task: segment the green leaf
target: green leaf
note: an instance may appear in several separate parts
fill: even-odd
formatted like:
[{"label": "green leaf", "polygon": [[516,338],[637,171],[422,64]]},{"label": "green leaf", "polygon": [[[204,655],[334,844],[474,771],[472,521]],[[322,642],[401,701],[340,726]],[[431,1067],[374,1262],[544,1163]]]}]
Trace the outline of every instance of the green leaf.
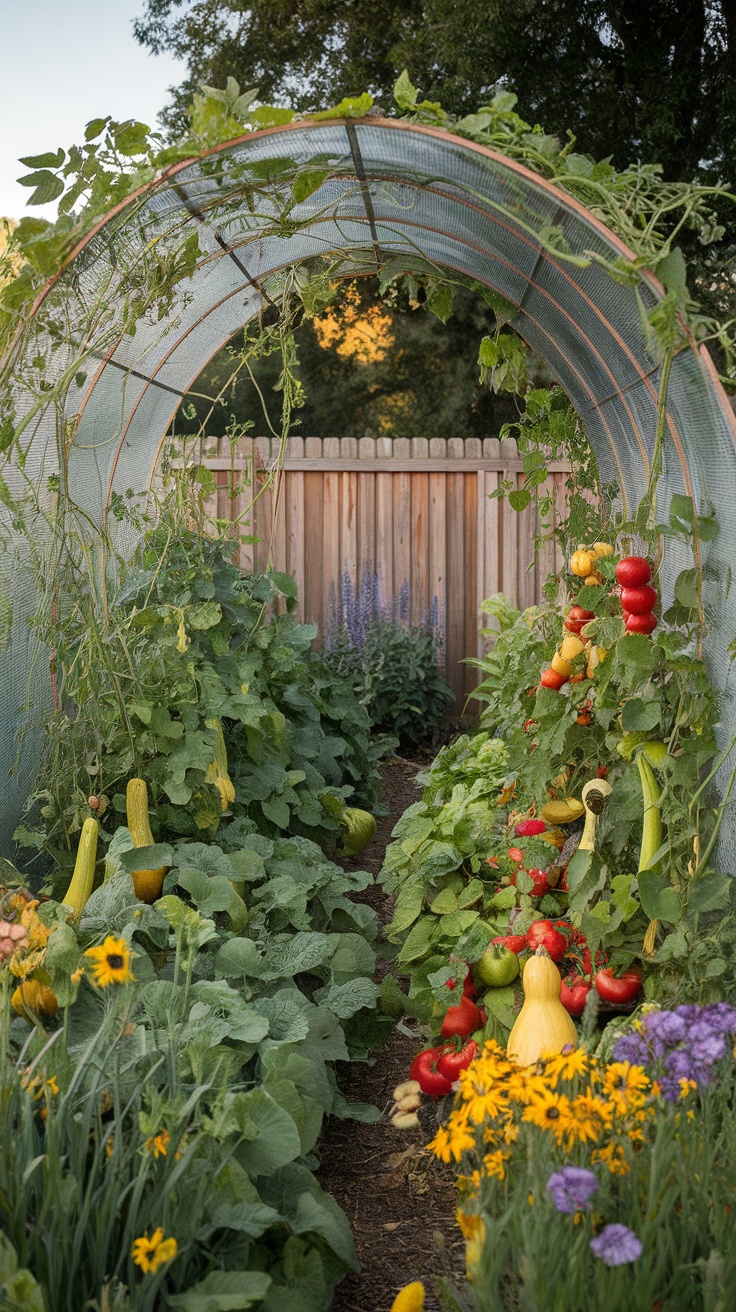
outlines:
[{"label": "green leaf", "polygon": [[674,493],[671,498],[669,506],[669,515],[671,523],[673,527],[679,527],[677,520],[688,527],[692,527],[694,507],[692,497],[681,494]]},{"label": "green leaf", "polygon": [[339,984],[332,983],[317,991],[314,996],[317,1003],[333,1012],[341,1020],[349,1018],[364,1007],[371,1008],[375,1007],[378,994],[378,987],[371,979],[359,977]]},{"label": "green leaf", "polygon": [[236,1157],[251,1176],[269,1174],[299,1156],[301,1147],[297,1128],[292,1118],[260,1087],[235,1096],[233,1109],[237,1117],[240,1131],[246,1141],[240,1143],[236,1151]]},{"label": "green leaf", "polygon": [[642,908],[650,920],[658,919],[674,925],[678,924],[681,914],[681,907],[679,895],[666,875],[660,875],[650,870],[639,871],[638,877],[639,893]]},{"label": "green leaf", "polygon": [[675,599],[683,606],[691,610],[696,609],[699,601],[698,594],[698,587],[700,571],[696,568],[682,570],[675,581],[674,592]]},{"label": "green leaf", "polygon": [[682,292],[686,291],[687,275],[687,266],[682,252],[679,247],[673,247],[666,256],[660,259],[654,266],[657,275],[665,287],[666,291]]},{"label": "green leaf", "polygon": [[651,696],[646,699],[640,698],[629,698],[624,705],[621,718],[622,727],[626,732],[639,731],[649,731],[653,729],[660,723],[661,713],[661,707],[657,697]]},{"label": "green leaf", "polygon": [[437,923],[434,917],[425,915],[420,918],[412,928],[397,958],[397,964],[404,965],[423,956],[428,948]]},{"label": "green leaf", "polygon": [[245,979],[263,978],[268,969],[264,958],[253,941],[247,938],[234,938],[222,945],[215,959],[215,970],[217,975],[229,979]]},{"label": "green leaf", "polygon": [[55,152],[46,152],[38,156],[20,157],[19,161],[27,167],[34,170],[57,169],[63,164],[66,157],[66,152],[61,147]]},{"label": "green leaf", "polygon": [[264,1272],[252,1271],[213,1271],[184,1294],[168,1296],[167,1305],[178,1312],[241,1312],[252,1307],[263,1299],[272,1283],[271,1277]]},{"label": "green leaf", "polygon": [[457,909],[458,901],[456,895],[450,887],[441,890],[430,904],[430,910],[436,915],[443,915],[453,912]]},{"label": "green leaf", "polygon": [[122,870],[131,875],[138,871],[171,866],[173,861],[173,851],[170,845],[163,843],[119,851],[118,858]]},{"label": "green leaf", "polygon": [[414,923],[421,912],[424,900],[424,886],[418,884],[403,887],[396,900],[393,918],[386,932],[390,938],[400,935]]},{"label": "green leaf", "polygon": [[453,307],[453,289],[451,283],[441,282],[431,282],[427,290],[426,309],[437,317],[445,325],[451,316]]},{"label": "green leaf", "polygon": [[222,609],[216,601],[206,601],[186,608],[186,626],[194,630],[204,631],[217,625],[222,617]]},{"label": "green leaf", "polygon": [[733,887],[733,876],[709,871],[691,879],[687,885],[687,907],[688,913],[703,913],[709,911],[722,909],[729,905]]},{"label": "green leaf", "polygon": [[301,172],[292,183],[292,193],[295,201],[298,205],[303,202],[317,190],[329,175],[330,169],[320,169]]},{"label": "green leaf", "polygon": [[148,125],[133,120],[129,120],[119,125],[113,125],[115,149],[125,156],[135,156],[145,153],[148,147],[148,136],[150,129]]},{"label": "green leaf", "polygon": [[394,99],[399,108],[406,110],[410,110],[415,108],[418,96],[418,89],[414,87],[409,78],[407,70],[405,68],[398,78],[394,85],[393,92]]},{"label": "green leaf", "polygon": [[531,494],[525,487],[511,492],[508,497],[508,502],[513,510],[519,512],[527,508],[531,501]]},{"label": "green leaf", "polygon": [[85,141],[90,142],[100,135],[110,121],[110,116],[94,119],[88,122],[85,129]]},{"label": "green leaf", "polygon": [[371,107],[373,103],[373,97],[366,92],[357,97],[345,97],[333,108],[308,115],[310,120],[323,121],[346,118],[363,117]]},{"label": "green leaf", "polygon": [[16,180],[23,186],[36,188],[28,199],[27,204],[32,205],[46,204],[55,200],[63,193],[65,184],[63,180],[47,170],[38,170],[24,176]]}]

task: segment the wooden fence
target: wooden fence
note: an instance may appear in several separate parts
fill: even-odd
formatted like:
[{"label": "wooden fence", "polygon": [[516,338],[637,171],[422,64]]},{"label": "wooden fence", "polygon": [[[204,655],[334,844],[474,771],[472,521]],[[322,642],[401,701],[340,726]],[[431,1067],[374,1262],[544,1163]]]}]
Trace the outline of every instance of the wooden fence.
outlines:
[{"label": "wooden fence", "polygon": [[[383,606],[408,588],[410,621],[417,624],[436,604],[445,641],[445,675],[458,696],[458,709],[480,676],[460,661],[483,652],[479,628],[489,623],[479,610],[481,600],[502,590],[509,602],[522,608],[540,599],[542,582],[556,565],[552,546],[547,546],[533,566],[534,510],[513,511],[506,502],[488,497],[505,478],[522,487],[522,465],[513,439],[387,439],[291,438],[289,442],[275,516],[274,493],[263,474],[275,464],[279,445],[275,439],[242,439],[232,452],[229,439],[203,441],[200,461],[214,472],[218,488],[207,509],[222,519],[241,519],[241,532],[259,537],[259,543],[241,545],[238,562],[243,570],[273,568],[294,575],[299,593],[298,615],[325,630],[342,579],[346,574],[355,589],[368,571],[376,576]],[[552,463],[545,488],[557,496],[570,466]],[[249,485],[232,496],[239,479]],[[260,493],[248,517],[254,491]]]}]

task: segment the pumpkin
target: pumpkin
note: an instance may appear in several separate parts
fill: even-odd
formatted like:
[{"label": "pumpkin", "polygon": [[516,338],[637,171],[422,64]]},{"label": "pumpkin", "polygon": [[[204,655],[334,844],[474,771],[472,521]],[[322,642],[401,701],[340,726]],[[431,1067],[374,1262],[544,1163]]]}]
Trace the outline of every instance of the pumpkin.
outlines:
[{"label": "pumpkin", "polygon": [[529,1066],[543,1058],[558,1054],[568,1045],[577,1046],[577,1032],[572,1019],[561,1003],[561,975],[545,948],[540,946],[527,962],[523,973],[524,1003],[509,1036],[507,1048],[509,1058],[523,1066]]},{"label": "pumpkin", "polygon": [[[154,842],[149,821],[147,784],[143,779],[133,778],[128,783],[126,791],[126,804],[128,827],[135,848],[152,846]],[[136,897],[150,905],[160,897],[166,868],[161,867],[154,870],[146,869],[133,872],[132,876]]]},{"label": "pumpkin", "polygon": [[75,919],[79,919],[92,891],[93,887],[99,827],[97,820],[88,817],[83,824],[72,879],[66,892],[61,900],[63,904],[72,907]]}]

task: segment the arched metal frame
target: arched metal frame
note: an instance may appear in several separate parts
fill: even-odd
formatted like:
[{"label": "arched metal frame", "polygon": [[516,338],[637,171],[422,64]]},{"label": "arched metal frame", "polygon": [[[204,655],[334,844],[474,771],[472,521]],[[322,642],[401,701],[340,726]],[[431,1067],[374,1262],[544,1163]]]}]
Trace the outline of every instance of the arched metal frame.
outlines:
[{"label": "arched metal frame", "polygon": [[[595,259],[581,267],[565,256],[592,253],[608,260],[632,255],[620,240],[578,202],[517,162],[441,129],[373,118],[346,122],[301,122],[248,134],[180,165],[112,211],[79,243],[61,274],[44,288],[31,312],[41,316],[60,292],[83,312],[99,287],[107,288],[114,304],[117,271],[144,262],[150,245],[196,230],[201,253],[192,276],[178,284],[163,320],[145,315],[132,337],[115,330],[115,314],[95,370],[68,391],[67,418],[74,416],[74,437],[68,453],[68,481],[75,501],[93,521],[104,524],[112,495],[148,487],[173,414],[206,363],[261,307],[274,273],[312,257],[343,251],[379,267],[388,260],[457,272],[491,288],[508,302],[511,324],[553,371],[580,414],[606,480],[615,480],[630,509],[646,487],[655,434],[660,364],[649,355],[639,307],[651,309],[664,292],[654,276],[645,273],[636,288],[614,281]],[[683,492],[716,509],[722,534],[705,548],[706,603],[712,619],[705,650],[712,678],[724,695],[721,738],[727,742],[736,727],[736,707],[730,699],[728,645],[736,624],[736,603],[727,590],[727,570],[736,552],[736,431],[732,412],[706,350],[693,344],[675,356],[670,383],[660,504],[665,511],[672,492]],[[7,712],[0,727],[0,776],[13,767],[15,733],[49,700],[47,657],[34,648],[24,621],[33,612],[34,596],[28,579],[17,577],[24,550],[21,543],[0,568],[15,600],[12,642],[0,656],[0,683]],[[276,223],[290,183],[276,181],[255,215],[246,204],[244,176],[286,156],[300,169],[320,160],[328,175],[311,196],[291,209],[288,226]],[[28,733],[20,767],[12,770],[0,825],[0,851],[6,851],[39,756],[38,734]],[[27,465],[42,480],[54,470],[58,448],[52,415],[37,419]],[[662,578],[665,591],[685,562],[673,550]],[[57,354],[53,368],[60,372],[65,361]]]}]

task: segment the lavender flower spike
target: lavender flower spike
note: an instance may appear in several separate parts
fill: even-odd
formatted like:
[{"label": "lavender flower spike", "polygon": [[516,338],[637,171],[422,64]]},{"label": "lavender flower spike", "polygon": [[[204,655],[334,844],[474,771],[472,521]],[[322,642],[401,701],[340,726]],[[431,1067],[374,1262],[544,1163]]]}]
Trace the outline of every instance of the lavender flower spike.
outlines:
[{"label": "lavender flower spike", "polygon": [[637,1260],[643,1252],[643,1246],[637,1235],[627,1227],[621,1224],[615,1223],[606,1226],[599,1235],[590,1241],[590,1247],[594,1254],[609,1267],[618,1266]]},{"label": "lavender flower spike", "polygon": [[547,1189],[551,1195],[557,1211],[571,1214],[584,1210],[598,1187],[598,1180],[592,1171],[568,1165],[550,1176],[547,1183]]}]

